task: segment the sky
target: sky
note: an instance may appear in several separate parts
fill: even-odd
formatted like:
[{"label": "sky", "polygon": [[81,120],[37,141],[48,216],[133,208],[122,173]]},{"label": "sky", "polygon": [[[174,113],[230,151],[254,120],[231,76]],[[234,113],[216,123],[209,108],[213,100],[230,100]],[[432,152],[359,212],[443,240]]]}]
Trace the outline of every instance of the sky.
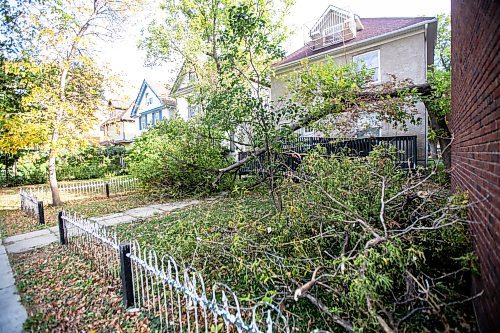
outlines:
[{"label": "sky", "polygon": [[[304,42],[303,28],[319,17],[330,4],[341,8],[349,10],[361,17],[397,17],[432,16],[442,13],[450,14],[450,0],[297,0],[286,19],[285,24],[293,31],[292,35],[283,46],[288,54],[301,47]],[[144,67],[145,52],[138,49],[137,44],[141,37],[141,30],[147,27],[148,22],[158,14],[154,4],[135,16],[130,20],[124,30],[123,37],[105,45],[103,45],[100,56],[104,64],[108,66],[123,79],[124,83],[122,98],[134,98],[144,77],[160,81],[170,84],[175,80],[177,65],[171,64],[166,64],[152,68]]]}]

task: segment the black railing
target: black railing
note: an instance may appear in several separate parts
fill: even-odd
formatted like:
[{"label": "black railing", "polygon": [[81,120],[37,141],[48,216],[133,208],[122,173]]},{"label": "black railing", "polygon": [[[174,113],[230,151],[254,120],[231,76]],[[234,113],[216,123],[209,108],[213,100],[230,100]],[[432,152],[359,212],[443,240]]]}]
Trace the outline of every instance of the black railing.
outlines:
[{"label": "black railing", "polygon": [[[396,148],[397,152],[396,156],[400,167],[412,169],[416,167],[417,161],[417,140],[416,136],[396,136],[394,137],[380,137],[356,139],[342,140],[331,138],[309,137],[300,137],[292,141],[283,143],[282,152],[277,158],[288,170],[296,170],[300,164],[302,157],[310,151],[318,146],[324,148],[327,156],[333,154],[343,152],[354,156],[367,157],[376,145],[383,145],[388,147],[392,146]],[[260,155],[250,161],[240,168],[239,175],[262,172],[265,161],[265,155]],[[252,154],[251,152],[239,152],[238,159],[240,160]]]}]

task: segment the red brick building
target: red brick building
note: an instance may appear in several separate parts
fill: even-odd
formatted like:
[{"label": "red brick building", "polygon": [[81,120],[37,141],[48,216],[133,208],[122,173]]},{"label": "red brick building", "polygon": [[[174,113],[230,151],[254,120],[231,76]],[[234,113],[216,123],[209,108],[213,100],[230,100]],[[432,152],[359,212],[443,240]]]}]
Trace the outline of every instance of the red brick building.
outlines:
[{"label": "red brick building", "polygon": [[500,332],[500,130],[500,112],[499,108],[500,86],[500,70],[499,66],[500,54],[500,0],[452,0],[452,106],[451,127],[454,137],[452,145],[452,185],[455,190],[464,189],[470,193],[470,202],[478,202],[470,211],[470,219],[475,222],[472,227],[476,251],[480,261],[481,277],[474,281],[474,292],[484,291],[483,296],[475,302],[476,315],[482,332]]}]

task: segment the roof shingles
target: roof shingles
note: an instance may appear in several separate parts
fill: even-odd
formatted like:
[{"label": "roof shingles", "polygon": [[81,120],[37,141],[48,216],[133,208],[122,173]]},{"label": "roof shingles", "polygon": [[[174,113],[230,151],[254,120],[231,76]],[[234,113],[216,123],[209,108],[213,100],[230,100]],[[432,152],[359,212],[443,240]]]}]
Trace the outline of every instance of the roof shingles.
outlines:
[{"label": "roof shingles", "polygon": [[305,45],[296,51],[292,53],[279,62],[274,66],[279,66],[303,59],[314,55],[339,48],[366,40],[415,25],[419,23],[433,19],[429,17],[413,17],[409,18],[362,18],[360,19],[365,29],[357,31],[357,35],[356,38],[340,43],[330,45],[326,47],[313,50],[309,45]]}]

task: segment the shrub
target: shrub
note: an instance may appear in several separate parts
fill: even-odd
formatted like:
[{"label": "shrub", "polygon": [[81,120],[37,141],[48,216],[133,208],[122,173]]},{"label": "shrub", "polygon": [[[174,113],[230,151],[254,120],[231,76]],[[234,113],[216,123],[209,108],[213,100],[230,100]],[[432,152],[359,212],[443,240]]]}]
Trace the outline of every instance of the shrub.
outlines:
[{"label": "shrub", "polygon": [[63,156],[59,159],[57,167],[58,180],[81,180],[106,177],[124,174],[126,170],[119,161],[126,156],[126,152],[125,148],[117,146],[110,146],[105,148],[94,146],[88,146],[81,149],[76,153]]},{"label": "shrub", "polygon": [[[218,169],[228,164],[228,160],[225,156],[225,149],[217,142],[208,138],[194,122],[187,122],[180,118],[176,118],[171,120],[162,122],[149,130],[137,139],[128,159],[129,170],[130,174],[139,179],[144,186],[151,191],[170,196],[177,197],[187,194],[207,194],[215,190],[212,186],[213,177]],[[226,185],[223,181],[219,189]]]}]

